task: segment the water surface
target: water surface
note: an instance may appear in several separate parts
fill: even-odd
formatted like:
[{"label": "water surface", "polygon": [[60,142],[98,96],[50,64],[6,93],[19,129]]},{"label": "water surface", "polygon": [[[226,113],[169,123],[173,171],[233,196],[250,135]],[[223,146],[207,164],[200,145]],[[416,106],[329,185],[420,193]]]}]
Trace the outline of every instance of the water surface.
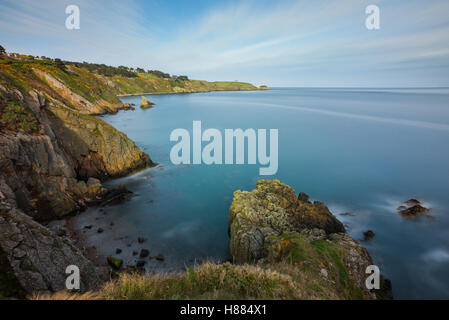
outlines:
[{"label": "water surface", "polygon": [[[115,223],[103,235],[92,232],[90,240],[96,244],[100,253],[109,254],[118,246],[126,242],[129,249],[138,250],[137,235],[147,239],[144,245],[154,254],[163,253],[166,259],[163,263],[152,260],[147,266],[149,270],[179,270],[196,260],[209,259],[224,260],[229,258],[227,229],[228,211],[235,189],[252,190],[259,177],[258,165],[209,166],[203,165],[172,165],[168,157],[173,143],[169,141],[170,132],[178,127],[192,130],[192,120],[201,120],[204,128],[230,129],[239,128],[279,128],[279,170],[274,177],[293,187],[297,192],[304,191],[313,199],[325,202],[336,216],[345,223],[351,236],[361,240],[363,231],[370,229],[375,230],[376,238],[370,242],[363,242],[384,274],[392,280],[395,298],[449,298],[449,145],[449,89],[317,89],[278,88],[268,91],[240,92],[221,92],[173,95],[152,95],[146,96],[157,105],[152,109],[139,109],[140,97],[125,97],[122,101],[136,104],[136,110],[102,117],[131,138],[161,166],[110,183],[110,185],[125,183],[136,195],[131,201],[106,209],[107,213],[103,218],[97,209],[91,209],[79,217],[79,224],[87,223],[95,217],[97,224],[108,226],[111,221]],[[395,211],[401,202],[411,198],[418,198],[433,209],[432,214],[436,219],[420,218],[415,221],[405,220]],[[128,250],[121,254],[130,262],[135,259]],[[355,216],[341,215],[349,212]]]}]

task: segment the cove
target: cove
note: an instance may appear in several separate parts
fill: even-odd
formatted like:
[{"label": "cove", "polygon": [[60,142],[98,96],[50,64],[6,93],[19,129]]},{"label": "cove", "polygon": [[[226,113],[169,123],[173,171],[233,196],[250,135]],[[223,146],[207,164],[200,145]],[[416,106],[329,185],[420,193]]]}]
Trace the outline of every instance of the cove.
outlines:
[{"label": "cove", "polygon": [[[267,179],[278,179],[295,189],[327,204],[335,216],[345,224],[349,234],[356,239],[363,240],[363,232],[369,229],[376,233],[375,240],[363,242],[382,272],[392,281],[394,294],[398,298],[449,298],[449,261],[445,258],[449,250],[449,209],[449,131],[438,129],[449,125],[449,90],[411,89],[337,89],[275,88],[268,91],[246,92],[218,92],[176,95],[153,95],[148,98],[157,105],[149,110],[122,111],[115,115],[107,115],[102,118],[124,133],[161,165],[128,177],[108,182],[109,187],[123,183],[135,194],[132,199],[119,205],[98,209],[92,208],[75,218],[75,226],[95,225],[91,230],[86,230],[87,247],[95,246],[99,255],[114,255],[117,248],[124,250],[119,256],[132,265],[138,258],[132,253],[143,248],[150,250],[150,257],[163,253],[164,261],[152,259],[144,267],[150,272],[180,271],[191,265],[205,260],[224,261],[229,259],[228,216],[235,190],[253,190],[257,180],[268,178],[259,174],[259,166],[244,164],[240,165],[172,164],[170,160],[170,133],[177,128],[192,128],[193,121],[198,120],[222,132],[230,128],[279,128],[279,164],[277,173]],[[434,219],[405,220],[395,210],[401,203],[412,198],[422,200],[425,207],[431,207]],[[141,97],[125,97],[122,102],[139,104]],[[137,237],[146,238],[143,244],[138,243]],[[98,234],[95,228],[103,228],[105,232]]]}]

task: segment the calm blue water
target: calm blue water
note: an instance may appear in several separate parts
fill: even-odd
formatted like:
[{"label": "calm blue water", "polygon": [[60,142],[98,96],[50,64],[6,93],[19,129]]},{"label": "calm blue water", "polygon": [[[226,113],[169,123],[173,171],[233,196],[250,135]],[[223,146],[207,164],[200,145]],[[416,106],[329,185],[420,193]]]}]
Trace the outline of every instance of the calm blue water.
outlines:
[{"label": "calm blue water", "polygon": [[[449,89],[422,90],[340,89],[315,89],[280,88],[267,91],[245,92],[223,92],[176,95],[152,95],[147,97],[157,105],[152,109],[144,110],[139,109],[140,97],[123,98],[124,102],[137,104],[136,110],[102,117],[108,122],[125,133],[156,161],[160,166],[111,183],[124,183],[137,194],[131,201],[108,209],[108,218],[118,226],[109,241],[140,235],[147,238],[147,245],[152,253],[163,253],[166,258],[164,268],[181,267],[195,259],[229,259],[227,229],[228,211],[235,189],[252,190],[259,178],[259,165],[208,166],[204,165],[189,165],[175,166],[170,163],[169,154],[174,143],[169,141],[170,132],[178,127],[192,130],[192,120],[201,120],[203,128],[243,128],[279,128],[279,171],[274,177],[293,187],[297,192],[304,191],[313,199],[325,202],[334,214],[347,225],[348,231],[354,238],[361,239],[363,230],[372,229],[376,234],[375,241],[364,243],[384,274],[392,280],[395,298],[449,298]],[[423,217],[415,221],[405,220],[395,212],[401,202],[411,198],[419,198],[433,209],[434,220]],[[100,248],[105,238],[96,238]],[[348,211],[356,216],[341,216]]]}]

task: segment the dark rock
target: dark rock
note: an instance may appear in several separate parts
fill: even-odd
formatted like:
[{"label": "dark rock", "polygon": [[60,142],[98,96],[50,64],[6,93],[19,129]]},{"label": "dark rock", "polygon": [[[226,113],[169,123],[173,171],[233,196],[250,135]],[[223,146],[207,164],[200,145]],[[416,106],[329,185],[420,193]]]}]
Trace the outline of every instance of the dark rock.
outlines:
[{"label": "dark rock", "polygon": [[420,205],[415,205],[411,207],[405,209],[399,210],[399,212],[403,217],[408,218],[414,218],[422,214],[430,212],[431,210]]},{"label": "dark rock", "polygon": [[127,103],[126,102],[123,106],[123,109],[126,110],[132,110],[134,111],[135,109],[131,104]]},{"label": "dark rock", "polygon": [[145,242],[145,239],[142,237],[138,237],[138,243],[141,244]]},{"label": "dark rock", "polygon": [[138,262],[137,260],[136,267],[139,268],[143,268],[145,266],[146,262],[147,261],[140,260]]},{"label": "dark rock", "polygon": [[86,225],[88,226],[84,226],[84,229],[92,229],[93,226],[91,225]]},{"label": "dark rock", "polygon": [[378,300],[392,300],[394,299],[393,294],[392,285],[390,280],[381,275],[380,278],[380,289],[378,290],[373,290]]},{"label": "dark rock", "polygon": [[374,238],[375,237],[375,233],[371,230],[368,230],[363,233],[364,237],[365,242],[366,240],[370,240]]},{"label": "dark rock", "polygon": [[118,248],[116,250],[116,254],[121,254],[122,252],[122,250]]},{"label": "dark rock", "polygon": [[100,227],[97,231],[97,233],[102,233],[105,231],[101,228]]},{"label": "dark rock", "polygon": [[309,196],[303,192],[301,192],[298,196],[298,200],[302,202],[309,203],[310,203]]},{"label": "dark rock", "polygon": [[132,254],[133,256],[137,256],[138,254],[138,252],[137,251],[133,251]]},{"label": "dark rock", "polygon": [[159,261],[164,261],[165,259],[165,257],[161,254],[157,254],[159,255],[155,256],[155,259]]},{"label": "dark rock", "polygon": [[144,258],[148,257],[150,253],[149,250],[145,249],[142,249],[140,253],[140,257],[143,258]]},{"label": "dark rock", "polygon": [[113,269],[118,270],[122,267],[123,263],[123,260],[115,257],[110,256],[106,258],[108,263]]},{"label": "dark rock", "polygon": [[344,216],[354,217],[355,215],[356,214],[345,212],[347,213],[342,213],[339,215]]},{"label": "dark rock", "polygon": [[[127,189],[124,185],[121,185],[117,188],[116,188],[106,191],[103,195],[92,200],[88,202],[89,207],[90,206],[106,206],[115,205],[119,204],[128,200],[132,197],[133,193]],[[108,213],[104,212],[104,216]]]},{"label": "dark rock", "polygon": [[39,292],[58,291],[66,289],[65,283],[67,278],[66,269],[68,265],[75,265],[79,268],[81,277],[80,281],[81,291],[97,290],[100,285],[100,280],[92,263],[81,254],[83,253],[69,241],[58,236],[47,228],[41,225],[21,210],[17,209],[14,194],[10,188],[5,184],[0,176],[0,250],[5,256],[10,265],[13,274],[20,283],[21,287],[28,293]]}]

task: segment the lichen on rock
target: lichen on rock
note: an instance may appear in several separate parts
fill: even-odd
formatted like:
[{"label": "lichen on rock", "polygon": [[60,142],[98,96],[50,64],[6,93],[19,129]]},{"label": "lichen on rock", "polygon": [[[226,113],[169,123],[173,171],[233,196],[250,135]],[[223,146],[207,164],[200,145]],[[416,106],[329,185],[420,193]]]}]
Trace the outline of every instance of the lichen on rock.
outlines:
[{"label": "lichen on rock", "polygon": [[360,246],[358,242],[347,235],[341,222],[337,220],[323,203],[317,202],[310,202],[309,197],[302,192],[298,197],[293,189],[277,180],[261,180],[257,182],[257,188],[250,192],[244,191],[236,191],[230,210],[229,224],[230,244],[230,252],[235,263],[239,264],[252,263],[262,264],[268,268],[276,268],[280,265],[287,263],[292,265],[292,275],[310,277],[311,281],[316,281],[340,298],[349,299],[356,299],[375,298],[375,294],[365,287],[366,267],[373,263],[366,249]]}]

